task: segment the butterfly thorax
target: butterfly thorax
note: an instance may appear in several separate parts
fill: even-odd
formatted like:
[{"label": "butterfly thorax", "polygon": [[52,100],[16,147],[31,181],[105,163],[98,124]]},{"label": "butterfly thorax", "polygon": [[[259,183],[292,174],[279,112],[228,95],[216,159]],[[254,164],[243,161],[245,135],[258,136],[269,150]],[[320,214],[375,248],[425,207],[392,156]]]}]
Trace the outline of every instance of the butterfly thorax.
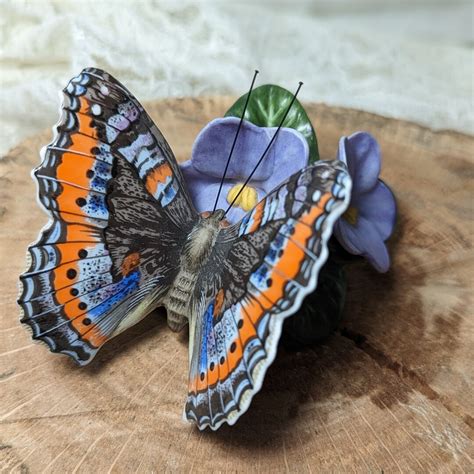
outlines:
[{"label": "butterfly thorax", "polygon": [[209,257],[213,248],[220,229],[220,223],[222,219],[223,211],[218,211],[206,218],[201,218],[189,235],[181,255],[180,264],[180,269],[169,290],[163,302],[167,310],[167,321],[170,328],[174,331],[180,331],[187,323],[191,315],[191,302],[194,292],[200,269]]}]

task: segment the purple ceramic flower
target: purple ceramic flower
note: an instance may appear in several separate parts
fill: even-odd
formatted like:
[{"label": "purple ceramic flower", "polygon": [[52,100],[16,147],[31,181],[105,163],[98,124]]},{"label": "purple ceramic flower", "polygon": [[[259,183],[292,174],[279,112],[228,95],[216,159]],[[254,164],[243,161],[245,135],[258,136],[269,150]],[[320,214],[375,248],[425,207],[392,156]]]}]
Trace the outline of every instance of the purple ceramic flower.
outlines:
[{"label": "purple ceramic flower", "polygon": [[[227,160],[240,120],[241,119],[233,117],[215,119],[205,126],[198,136],[193,146],[191,159],[180,166],[183,173],[194,204],[199,212],[212,211]],[[297,130],[282,127],[278,136],[250,181],[226,217],[232,223],[237,222],[267,194],[281,182],[307,165],[309,153],[307,141]],[[226,209],[254,168],[275,132],[276,128],[259,127],[244,120],[234,149],[218,203],[217,208]]]},{"label": "purple ceramic flower", "polygon": [[394,197],[390,189],[379,178],[381,163],[380,150],[377,142],[369,133],[358,132],[348,137],[342,137],[339,142],[338,159],[346,163],[353,182],[351,201],[348,209],[345,213],[336,223],[334,232],[338,240],[345,249],[352,254],[364,256],[380,272],[386,272],[390,265],[390,259],[385,243],[392,233],[396,218],[396,205]]}]

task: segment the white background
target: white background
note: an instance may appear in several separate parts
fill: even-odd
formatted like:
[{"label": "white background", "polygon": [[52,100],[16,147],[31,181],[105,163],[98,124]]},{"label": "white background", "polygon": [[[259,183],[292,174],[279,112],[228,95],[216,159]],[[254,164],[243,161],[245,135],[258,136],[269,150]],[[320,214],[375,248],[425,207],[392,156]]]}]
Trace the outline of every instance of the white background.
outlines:
[{"label": "white background", "polygon": [[108,70],[127,86],[141,101],[161,97],[212,94],[241,94],[246,91],[254,69],[260,68],[259,83],[275,83],[293,90],[300,79],[305,83],[301,93],[301,101],[316,101],[368,110],[389,116],[408,119],[436,128],[445,128],[474,133],[473,94],[473,3],[452,0],[430,1],[348,0],[314,1],[127,1],[4,1],[0,2],[1,87],[0,104],[1,154],[25,136],[51,126],[57,121],[58,91],[85,66],[96,66]]}]

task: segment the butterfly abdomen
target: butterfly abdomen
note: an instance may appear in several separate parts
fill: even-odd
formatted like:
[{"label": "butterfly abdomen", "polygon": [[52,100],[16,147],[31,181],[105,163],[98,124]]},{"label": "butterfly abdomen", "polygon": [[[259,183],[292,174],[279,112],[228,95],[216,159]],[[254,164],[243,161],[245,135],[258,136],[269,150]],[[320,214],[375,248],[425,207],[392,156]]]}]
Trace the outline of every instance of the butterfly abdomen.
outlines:
[{"label": "butterfly abdomen", "polygon": [[189,304],[196,281],[197,277],[196,273],[181,269],[174,281],[165,299],[164,303],[167,309],[167,321],[170,328],[174,331],[180,331],[186,324],[189,316],[188,311]]}]

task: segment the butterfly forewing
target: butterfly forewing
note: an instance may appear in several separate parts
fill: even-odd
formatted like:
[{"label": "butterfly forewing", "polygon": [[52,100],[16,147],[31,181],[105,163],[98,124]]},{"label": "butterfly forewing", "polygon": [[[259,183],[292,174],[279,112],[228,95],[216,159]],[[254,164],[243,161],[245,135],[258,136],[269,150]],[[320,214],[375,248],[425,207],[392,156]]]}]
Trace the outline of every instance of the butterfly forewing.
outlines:
[{"label": "butterfly forewing", "polygon": [[136,99],[109,74],[90,67],[71,80],[65,89],[61,116],[53,142],[42,150],[42,163],[34,172],[38,185],[40,202],[50,215],[50,222],[42,231],[37,241],[29,247],[29,268],[21,277],[21,290],[19,301],[23,311],[22,321],[32,328],[34,338],[45,341],[53,351],[68,354],[80,364],[87,364],[107,340],[141,319],[158,304],[176,275],[183,240],[195,224],[197,215],[184,188],[181,173],[167,142]]},{"label": "butterfly forewing", "polygon": [[185,409],[185,417],[196,422],[201,429],[208,426],[216,430],[224,421],[232,425],[248,407],[253,396],[261,387],[266,370],[275,357],[283,320],[297,311],[306,295],[315,289],[319,270],[328,257],[327,244],[334,222],[348,207],[351,182],[344,165],[336,161],[318,163],[294,175],[265,198],[236,225],[221,231],[212,254],[199,277],[196,298],[202,297],[203,305],[202,315],[196,321],[190,370],[189,392]]}]

